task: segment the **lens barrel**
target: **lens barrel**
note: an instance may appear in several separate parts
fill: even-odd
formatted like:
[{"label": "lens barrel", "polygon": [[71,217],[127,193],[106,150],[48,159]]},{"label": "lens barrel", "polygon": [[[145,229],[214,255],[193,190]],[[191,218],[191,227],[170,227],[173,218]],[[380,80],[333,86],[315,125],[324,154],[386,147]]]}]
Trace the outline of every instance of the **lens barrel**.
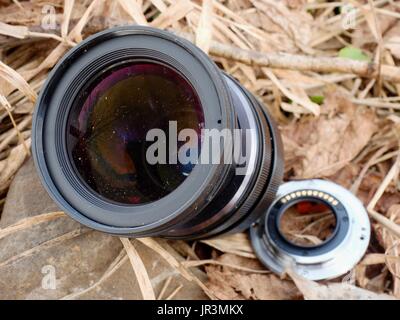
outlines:
[{"label": "lens barrel", "polygon": [[[221,234],[243,231],[262,216],[273,201],[283,175],[282,147],[279,133],[265,107],[250,93],[235,80],[221,71],[208,56],[190,42],[171,33],[147,27],[125,26],[107,30],[89,37],[67,53],[51,72],[39,96],[33,120],[33,157],[43,184],[54,201],[70,216],[88,227],[115,235],[135,237],[158,236],[176,239],[201,239]],[[198,159],[204,154],[207,146],[204,132],[225,132],[234,138],[238,131],[239,139],[226,144],[224,138],[218,142],[220,152],[217,161],[176,163],[167,155],[168,163],[148,163],[147,152],[151,144],[147,140],[149,131],[156,129],[167,131],[171,122],[175,122],[178,130],[187,129],[198,134]],[[169,131],[158,143],[170,150],[179,138]],[[231,155],[238,141],[247,156],[243,163]],[[189,148],[185,152],[190,155],[193,150]]]}]

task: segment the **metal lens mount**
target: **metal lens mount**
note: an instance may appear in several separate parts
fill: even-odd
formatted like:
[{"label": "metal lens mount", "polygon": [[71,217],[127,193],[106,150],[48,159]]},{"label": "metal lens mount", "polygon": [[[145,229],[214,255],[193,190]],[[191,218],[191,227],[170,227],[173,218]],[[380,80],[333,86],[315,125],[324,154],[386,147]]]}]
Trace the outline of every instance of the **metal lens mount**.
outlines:
[{"label": "metal lens mount", "polygon": [[[323,180],[314,179],[312,180],[294,181],[286,183],[280,186],[276,199],[262,219],[251,227],[250,231],[251,241],[257,256],[266,267],[279,274],[284,273],[286,268],[292,268],[295,272],[304,277],[313,280],[331,279],[342,275],[352,269],[364,255],[369,244],[370,232],[370,222],[366,211],[362,203],[348,190],[334,183]],[[329,238],[320,244],[308,247],[296,244],[286,239],[280,229],[280,219],[288,208],[302,201],[311,201],[322,203],[331,210],[335,217],[336,221],[335,229]]]}]

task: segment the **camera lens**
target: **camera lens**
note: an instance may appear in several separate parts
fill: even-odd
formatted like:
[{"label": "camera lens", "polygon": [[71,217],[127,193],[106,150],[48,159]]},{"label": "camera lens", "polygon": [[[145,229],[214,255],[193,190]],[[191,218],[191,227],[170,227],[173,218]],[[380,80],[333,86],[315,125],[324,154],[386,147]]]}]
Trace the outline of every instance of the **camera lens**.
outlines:
[{"label": "camera lens", "polygon": [[79,98],[72,107],[68,120],[66,141],[71,162],[82,179],[91,189],[106,199],[121,204],[139,204],[158,200],[175,190],[191,172],[192,166],[179,166],[171,164],[158,164],[150,165],[146,160],[146,151],[150,144],[146,139],[146,135],[151,129],[158,128],[168,132],[169,121],[175,121],[182,127],[177,129],[191,128],[199,133],[204,124],[204,118],[199,100],[191,85],[177,72],[165,65],[153,63],[124,63],[113,66],[96,78],[84,88]]},{"label": "camera lens", "polygon": [[206,54],[189,42],[173,34],[148,27],[125,26],[104,31],[86,39],[70,51],[51,72],[39,96],[33,120],[33,154],[38,171],[44,185],[57,204],[71,217],[92,228],[112,234],[131,237],[156,236],[179,239],[197,239],[246,229],[261,216],[272,202],[283,175],[282,149],[279,134],[265,107],[250,93],[235,80],[221,71]]}]

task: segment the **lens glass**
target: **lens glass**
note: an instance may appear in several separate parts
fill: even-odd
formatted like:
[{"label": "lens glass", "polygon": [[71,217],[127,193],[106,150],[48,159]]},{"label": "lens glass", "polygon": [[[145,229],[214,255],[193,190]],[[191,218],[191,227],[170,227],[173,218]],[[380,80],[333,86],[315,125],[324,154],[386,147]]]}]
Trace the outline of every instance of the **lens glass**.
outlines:
[{"label": "lens glass", "polygon": [[286,240],[295,245],[306,247],[315,247],[327,242],[333,236],[337,223],[335,214],[329,206],[323,202],[311,200],[303,200],[292,205],[285,210],[282,214],[279,223],[279,230]]},{"label": "lens glass", "polygon": [[[179,161],[178,151],[185,150],[187,156],[192,150],[188,141],[178,141],[175,132],[179,133],[182,129],[189,129],[197,134],[197,140],[190,139],[193,148],[199,154],[201,131],[204,126],[204,116],[198,96],[190,83],[177,71],[165,65],[151,62],[135,62],[111,67],[88,85],[75,101],[68,117],[66,141],[71,161],[82,181],[103,198],[119,204],[141,204],[158,200],[175,190],[191,172],[195,164],[190,162],[183,164]],[[152,128],[154,134],[146,137]]]}]

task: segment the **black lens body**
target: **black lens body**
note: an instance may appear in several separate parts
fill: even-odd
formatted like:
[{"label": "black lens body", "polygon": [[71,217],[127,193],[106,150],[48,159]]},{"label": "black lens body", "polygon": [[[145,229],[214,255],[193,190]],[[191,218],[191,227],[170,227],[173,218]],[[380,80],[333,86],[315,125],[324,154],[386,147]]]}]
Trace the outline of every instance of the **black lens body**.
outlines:
[{"label": "black lens body", "polygon": [[[282,147],[279,134],[265,107],[235,80],[222,72],[205,53],[189,42],[173,34],[148,27],[127,26],[107,30],[90,37],[71,50],[51,72],[41,92],[35,111],[33,125],[33,154],[40,177],[49,194],[66,213],[86,226],[115,235],[133,237],[156,236],[178,239],[196,239],[245,230],[264,213],[273,200],[283,175]],[[144,156],[149,144],[145,139],[147,131],[156,128],[166,130],[170,121],[176,121],[178,129],[189,128],[202,135],[203,129],[233,132],[237,129],[250,132],[249,137],[240,143],[250,156],[246,161],[246,167],[236,161],[192,164],[169,163],[163,164],[148,164]],[[164,143],[170,147],[172,138],[168,135]],[[205,144],[199,139],[200,154]],[[243,169],[246,174],[238,174],[238,169]]]}]

